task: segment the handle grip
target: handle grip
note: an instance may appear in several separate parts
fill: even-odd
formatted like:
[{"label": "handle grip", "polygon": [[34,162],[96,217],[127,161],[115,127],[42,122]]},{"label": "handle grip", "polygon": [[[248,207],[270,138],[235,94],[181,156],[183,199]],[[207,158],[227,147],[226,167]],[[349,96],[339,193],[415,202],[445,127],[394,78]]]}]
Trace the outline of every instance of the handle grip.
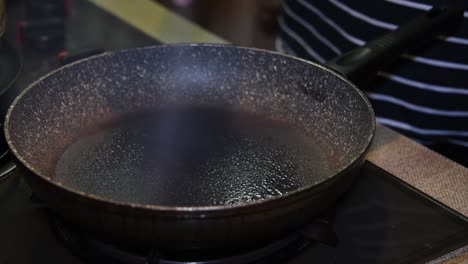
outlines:
[{"label": "handle grip", "polygon": [[445,3],[437,5],[423,15],[401,26],[397,29],[377,39],[367,43],[325,63],[326,66],[341,74],[359,87],[365,87],[368,83],[375,75],[377,71],[396,59],[402,53],[408,49],[416,47],[422,43],[432,39],[436,35],[443,33],[447,34],[456,29],[463,19],[463,1],[449,1]]}]

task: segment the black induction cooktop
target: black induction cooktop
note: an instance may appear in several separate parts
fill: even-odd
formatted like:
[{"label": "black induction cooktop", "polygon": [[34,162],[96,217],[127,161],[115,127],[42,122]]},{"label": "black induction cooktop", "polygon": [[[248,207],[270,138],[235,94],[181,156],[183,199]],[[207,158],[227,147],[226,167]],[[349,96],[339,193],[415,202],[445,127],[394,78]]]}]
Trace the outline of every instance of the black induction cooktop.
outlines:
[{"label": "black induction cooktop", "polygon": [[[373,263],[425,263],[464,246],[468,245],[468,219],[460,215],[370,163],[366,163],[349,191],[342,196],[337,205],[296,233],[258,249],[231,256],[220,256],[214,252],[188,258],[177,254],[168,254],[152,249],[146,251],[120,248],[100,242],[74,231],[72,227],[65,226],[48,210],[47,206],[37,199],[15,169],[10,157],[0,152],[0,264],[9,263],[171,263],[191,261],[195,263]],[[84,0],[34,0],[8,1],[8,23],[7,40],[16,44],[21,51],[23,59],[23,71],[14,88],[17,94],[30,83],[42,75],[73,59],[72,53],[78,58],[99,52],[158,44],[158,42]]]},{"label": "black induction cooktop", "polygon": [[[301,236],[301,231],[286,238],[282,241],[275,241],[253,252],[246,252],[233,256],[217,256],[214,251],[212,256],[205,252],[201,255],[193,255],[192,263],[244,263],[267,263],[338,263],[425,263],[464,246],[468,244],[468,220],[370,163],[365,163],[360,174],[351,188],[327,214],[311,221],[310,226],[306,227],[308,233],[316,233],[309,236]],[[0,263],[178,263],[189,260],[185,256],[157,254],[157,248],[150,251],[127,251],[84,237],[63,226],[44,204],[37,200],[19,174],[14,171],[0,182],[0,238]]]}]

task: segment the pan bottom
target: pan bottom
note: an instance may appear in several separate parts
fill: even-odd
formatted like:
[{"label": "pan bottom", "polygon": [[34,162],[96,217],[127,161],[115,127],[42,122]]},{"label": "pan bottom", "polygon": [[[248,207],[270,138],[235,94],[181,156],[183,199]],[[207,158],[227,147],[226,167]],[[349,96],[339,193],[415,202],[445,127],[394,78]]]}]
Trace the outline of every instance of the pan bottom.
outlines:
[{"label": "pan bottom", "polygon": [[167,108],[130,114],[111,123],[101,125],[91,133],[86,134],[67,148],[56,164],[54,180],[70,188],[120,202],[174,206],[203,206],[226,205],[245,203],[281,195],[325,180],[330,173],[330,165],[322,148],[311,139],[284,123],[271,120],[249,113],[212,108],[186,107],[188,108]]}]

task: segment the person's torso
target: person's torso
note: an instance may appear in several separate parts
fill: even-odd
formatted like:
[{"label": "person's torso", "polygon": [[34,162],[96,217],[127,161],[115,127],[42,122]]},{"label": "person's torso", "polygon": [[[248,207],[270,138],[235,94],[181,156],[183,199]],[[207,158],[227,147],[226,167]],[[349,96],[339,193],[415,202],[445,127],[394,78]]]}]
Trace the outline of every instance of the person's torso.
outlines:
[{"label": "person's torso", "polygon": [[[468,11],[464,11],[463,25],[453,36],[439,36],[429,45],[404,53],[391,67],[380,71],[368,89],[368,96],[377,115],[377,121],[425,144],[449,143],[468,147]],[[429,0],[410,1],[406,0],[359,0],[287,0],[282,3],[279,21],[280,29],[277,46],[286,52],[310,60],[321,63],[377,37],[422,14],[431,7]]]}]

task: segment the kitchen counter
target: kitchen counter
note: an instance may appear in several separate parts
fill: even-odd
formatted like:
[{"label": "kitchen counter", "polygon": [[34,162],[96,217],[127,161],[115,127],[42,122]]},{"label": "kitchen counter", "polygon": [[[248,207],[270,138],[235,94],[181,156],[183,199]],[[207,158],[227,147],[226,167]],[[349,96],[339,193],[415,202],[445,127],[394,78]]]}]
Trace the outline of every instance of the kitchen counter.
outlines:
[{"label": "kitchen counter", "polygon": [[[394,175],[456,211],[468,217],[468,169],[399,134],[384,126],[378,125],[374,141],[367,159],[372,163]],[[169,10],[156,2],[148,0],[131,1],[125,0],[88,0],[91,2],[121,19],[148,35],[164,43],[175,43],[188,42],[197,43],[201,42],[210,43],[229,43],[223,39]],[[450,254],[430,263],[465,263],[468,259],[468,245]],[[450,258],[452,262],[445,262]]]}]

